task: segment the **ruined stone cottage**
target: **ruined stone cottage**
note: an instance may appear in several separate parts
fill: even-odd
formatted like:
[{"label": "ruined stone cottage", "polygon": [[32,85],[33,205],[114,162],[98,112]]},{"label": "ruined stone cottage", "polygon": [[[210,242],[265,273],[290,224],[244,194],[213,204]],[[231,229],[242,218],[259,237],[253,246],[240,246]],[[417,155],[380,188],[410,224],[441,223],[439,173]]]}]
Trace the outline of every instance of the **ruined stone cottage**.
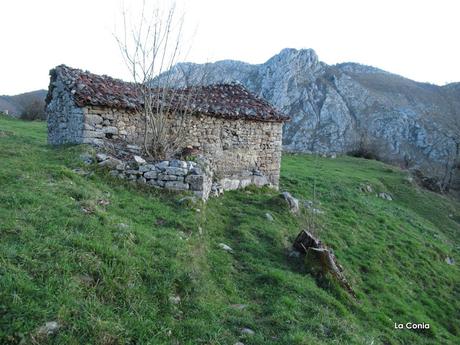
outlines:
[{"label": "ruined stone cottage", "polygon": [[[289,119],[266,101],[252,94],[238,84],[220,84],[214,85],[193,87],[193,99],[187,105],[190,114],[184,121],[184,128],[181,140],[182,147],[193,147],[197,153],[207,158],[212,174],[212,181],[221,185],[224,190],[241,188],[253,183],[259,185],[268,184],[276,188],[279,182],[283,123]],[[46,109],[48,117],[48,142],[53,145],[86,143],[100,146],[112,142],[142,145],[144,137],[144,117],[137,111],[142,105],[134,84],[61,65],[49,71],[51,78],[46,103]],[[186,164],[175,162],[176,168],[185,168]],[[182,176],[184,189],[187,189],[186,177]],[[161,173],[157,166],[153,172]],[[164,169],[168,162],[161,162]],[[137,176],[145,181],[145,176]],[[190,88],[182,91],[188,92]]]}]

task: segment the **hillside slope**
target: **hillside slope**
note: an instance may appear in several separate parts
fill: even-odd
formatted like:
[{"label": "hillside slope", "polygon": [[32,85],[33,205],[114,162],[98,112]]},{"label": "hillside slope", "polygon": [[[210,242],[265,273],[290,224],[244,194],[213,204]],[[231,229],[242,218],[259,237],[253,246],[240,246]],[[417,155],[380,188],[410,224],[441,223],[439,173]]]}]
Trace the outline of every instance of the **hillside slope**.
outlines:
[{"label": "hillside slope", "polygon": [[31,107],[41,107],[40,110],[44,109],[44,101],[48,90],[37,90],[29,92],[11,96],[4,95],[0,95],[0,112],[8,110],[9,114],[14,117],[18,117],[25,111],[30,110]]},{"label": "hillside slope", "polygon": [[177,65],[172,71],[177,76],[186,76],[189,83],[196,81],[211,83],[238,81],[253,92],[260,95],[291,116],[293,120],[285,126],[283,144],[287,150],[296,152],[343,153],[361,148],[374,152],[383,160],[403,166],[417,168],[429,175],[439,178],[443,186],[453,184],[460,189],[460,115],[459,89],[458,83],[443,86],[421,83],[369,66],[353,63],[328,65],[320,61],[313,49],[285,49],[264,63],[253,65],[242,62],[227,60],[204,64],[185,63]]},{"label": "hillside slope", "polygon": [[[284,155],[282,168],[281,188],[304,200],[314,200],[314,207],[298,216],[292,215],[276,192],[264,188],[230,192],[203,205],[179,201],[184,196],[152,190],[147,191],[126,182],[111,179],[102,171],[83,165],[79,157],[84,148],[78,146],[53,148],[46,145],[45,124],[0,118],[0,344],[37,343],[52,344],[234,344],[239,341],[250,344],[458,344],[460,340],[460,235],[460,205],[445,197],[420,189],[412,183],[405,172],[378,162],[346,157],[330,159],[304,155]],[[309,226],[333,249],[357,295],[356,302],[329,278],[316,279],[308,273],[301,258],[290,256],[289,246],[301,228]],[[394,323],[429,322],[430,329],[419,331],[394,329]],[[60,328],[53,337],[39,334],[38,328],[50,321],[57,321]],[[392,201],[376,197],[381,192],[392,194]],[[234,249],[231,253],[219,248],[221,242]]]}]

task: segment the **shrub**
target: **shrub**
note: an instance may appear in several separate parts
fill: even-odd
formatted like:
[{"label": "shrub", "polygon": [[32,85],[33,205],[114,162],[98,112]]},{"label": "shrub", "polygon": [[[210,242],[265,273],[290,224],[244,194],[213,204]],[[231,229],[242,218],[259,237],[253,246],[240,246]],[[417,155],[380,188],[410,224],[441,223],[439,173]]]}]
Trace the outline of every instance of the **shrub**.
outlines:
[{"label": "shrub", "polygon": [[46,120],[46,116],[44,108],[44,101],[40,99],[31,99],[33,100],[29,100],[24,104],[23,109],[21,113],[20,118],[24,120]]}]

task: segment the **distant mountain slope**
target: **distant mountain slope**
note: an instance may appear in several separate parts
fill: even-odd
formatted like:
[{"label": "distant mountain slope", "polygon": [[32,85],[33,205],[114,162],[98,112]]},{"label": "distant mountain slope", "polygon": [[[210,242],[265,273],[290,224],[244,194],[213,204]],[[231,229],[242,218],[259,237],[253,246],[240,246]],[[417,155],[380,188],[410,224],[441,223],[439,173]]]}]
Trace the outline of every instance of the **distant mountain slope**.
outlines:
[{"label": "distant mountain slope", "polygon": [[23,111],[27,109],[34,102],[39,105],[43,104],[44,107],[44,100],[46,96],[47,92],[46,90],[38,90],[29,92],[12,96],[0,95],[0,111],[8,110],[9,114],[14,117],[19,117]]},{"label": "distant mountain slope", "polygon": [[285,49],[264,63],[257,65],[228,60],[205,64],[182,63],[172,69],[176,76],[185,75],[191,83],[205,75],[205,83],[239,81],[249,89],[265,98],[292,117],[292,121],[286,125],[284,133],[284,148],[289,151],[327,153],[344,153],[361,149],[374,152],[383,160],[406,167],[419,169],[429,176],[436,177],[443,187],[454,184],[459,175],[460,135],[460,83],[449,84],[443,87],[414,81],[376,68],[355,63],[344,63],[331,66],[320,61],[313,50]]}]

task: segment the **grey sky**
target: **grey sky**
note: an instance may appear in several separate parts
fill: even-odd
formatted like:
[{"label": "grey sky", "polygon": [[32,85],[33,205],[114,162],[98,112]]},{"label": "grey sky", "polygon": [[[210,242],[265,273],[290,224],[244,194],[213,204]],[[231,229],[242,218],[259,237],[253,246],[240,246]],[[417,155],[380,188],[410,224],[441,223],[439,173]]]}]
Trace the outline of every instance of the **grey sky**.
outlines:
[{"label": "grey sky", "polygon": [[[214,61],[224,59],[235,59],[253,63],[262,63],[285,47],[315,49],[321,60],[331,64],[341,62],[352,61],[375,66],[417,80],[440,84],[460,80],[460,47],[459,43],[460,25],[460,1],[456,0],[384,0],[321,0],[316,1],[302,0],[265,1],[261,0],[178,0],[179,7],[185,9],[186,27],[189,34],[195,32],[192,49],[186,60],[197,62]],[[47,87],[49,69],[62,63],[79,68],[124,79],[130,79],[113,36],[119,22],[121,6],[119,0],[81,0],[77,1],[61,0],[1,0],[0,5],[0,40],[1,44],[0,67],[0,94],[14,94]],[[137,6],[138,0],[125,0],[125,7]]]}]

